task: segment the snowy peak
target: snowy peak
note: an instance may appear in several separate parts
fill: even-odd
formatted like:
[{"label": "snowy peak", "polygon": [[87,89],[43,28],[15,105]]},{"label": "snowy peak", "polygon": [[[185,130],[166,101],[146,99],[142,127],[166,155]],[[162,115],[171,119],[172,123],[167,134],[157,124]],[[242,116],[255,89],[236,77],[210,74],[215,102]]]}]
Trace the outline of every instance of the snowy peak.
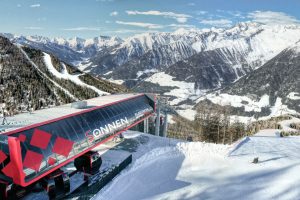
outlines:
[{"label": "snowy peak", "polygon": [[[123,41],[122,39],[117,37],[113,37],[101,36],[89,39],[85,39],[77,37],[72,38],[68,39],[58,37],[51,39],[46,37],[38,36],[19,36],[11,34],[2,34],[3,36],[8,38],[12,41],[19,44],[31,46],[57,55],[61,54],[62,49],[66,49],[70,55],[70,51],[74,51],[74,53],[79,53],[82,55],[76,55],[77,59],[71,60],[64,60],[70,63],[76,61],[80,61],[83,57],[87,57],[93,56],[96,52],[101,50],[102,48],[114,46],[121,44]],[[67,55],[63,55],[64,58]],[[76,56],[71,56],[74,57]]]},{"label": "snowy peak", "polygon": [[94,45],[95,45],[99,48],[103,47],[103,46],[107,47],[111,46],[115,46],[123,42],[123,40],[121,38],[117,37],[112,37],[102,36],[98,36],[100,37],[96,37],[91,39],[86,39],[84,43],[84,46],[87,47]]},{"label": "snowy peak", "polygon": [[291,50],[296,54],[300,54],[300,40],[297,42],[288,49]]}]

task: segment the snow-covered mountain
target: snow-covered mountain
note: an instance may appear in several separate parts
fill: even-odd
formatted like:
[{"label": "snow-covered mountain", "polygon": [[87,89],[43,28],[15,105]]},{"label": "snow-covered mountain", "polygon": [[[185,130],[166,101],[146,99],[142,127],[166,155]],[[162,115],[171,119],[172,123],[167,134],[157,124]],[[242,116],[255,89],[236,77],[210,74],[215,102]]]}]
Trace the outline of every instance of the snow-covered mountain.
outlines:
[{"label": "snow-covered mountain", "polygon": [[234,83],[217,92],[209,94],[206,96],[199,99],[200,104],[205,100],[223,106],[232,106],[237,114],[245,114],[252,117],[256,113],[261,113],[257,116],[270,116],[281,115],[287,113],[300,113],[300,42],[298,42],[294,45],[287,48],[258,69],[251,72]]},{"label": "snow-covered mountain", "polygon": [[[94,68],[99,68],[105,72],[110,68],[122,67],[122,65],[131,60],[141,57],[150,51],[159,51],[167,46],[171,46],[175,43],[180,43],[191,47],[195,50],[194,54],[198,52],[209,51],[215,50],[219,48],[226,48],[228,52],[225,56],[229,53],[234,54],[238,53],[244,55],[247,62],[250,65],[254,68],[258,67],[287,47],[299,40],[300,27],[293,25],[282,26],[284,25],[272,26],[254,23],[241,23],[229,29],[214,29],[216,28],[197,30],[181,30],[171,33],[150,33],[133,36],[125,40],[122,44],[110,49],[110,51],[100,52],[96,57],[110,56],[111,63],[104,62],[103,59],[92,59]],[[161,65],[168,66],[176,62],[181,59],[185,59],[185,57],[180,57],[180,53],[176,58],[166,64],[159,62],[159,57],[155,60],[151,60],[152,63],[156,63],[154,67],[157,67]],[[187,50],[178,46],[179,52]]]},{"label": "snow-covered mountain", "polygon": [[60,38],[49,38],[41,36],[20,36],[6,33],[2,33],[1,35],[9,39],[13,42],[18,44],[25,45],[50,53],[54,55],[65,62],[69,63],[69,64],[81,62],[81,61],[94,56],[97,52],[102,50],[103,48],[108,47],[114,46],[120,44],[123,40],[117,37],[113,37],[101,36],[89,39],[84,39],[76,37],[68,39]]},{"label": "snow-covered mountain", "polygon": [[300,40],[300,27],[296,25],[268,25],[251,22],[243,22],[229,28],[193,29],[188,30],[180,29],[171,33],[150,33],[140,34],[124,39],[113,37],[99,37],[91,39],[85,39],[75,38],[66,40],[61,38],[50,39],[36,36],[30,37],[7,35],[14,42],[40,49],[45,52],[51,53],[66,62],[74,64],[81,70],[100,77],[123,84],[136,91],[161,93],[171,98],[171,105],[185,109],[187,105],[194,105],[197,98],[212,91],[230,85],[246,75],[259,68],[282,51]]},{"label": "snow-covered mountain", "polygon": [[171,33],[150,33],[134,36],[127,39],[121,44],[114,47],[107,48],[99,53],[88,61],[90,63],[84,69],[91,73],[104,76],[110,79],[123,80],[125,85],[132,87],[137,87],[141,84],[145,85],[145,81],[147,77],[158,76],[154,73],[159,73],[163,72],[173,77],[175,81],[182,81],[193,84],[192,89],[199,90],[216,89],[233,82],[252,71],[258,68],[283,50],[296,42],[300,39],[300,27],[295,25],[267,25],[248,22],[250,23],[240,23],[231,28],[223,29],[181,30]]},{"label": "snow-covered mountain", "polygon": [[38,109],[49,106],[57,105],[90,98],[111,93],[123,92],[127,90],[124,87],[111,83],[107,81],[95,78],[61,61],[56,57],[42,51],[26,47],[11,43],[8,39],[0,36],[0,102],[5,102],[7,111],[11,114],[28,109]]}]

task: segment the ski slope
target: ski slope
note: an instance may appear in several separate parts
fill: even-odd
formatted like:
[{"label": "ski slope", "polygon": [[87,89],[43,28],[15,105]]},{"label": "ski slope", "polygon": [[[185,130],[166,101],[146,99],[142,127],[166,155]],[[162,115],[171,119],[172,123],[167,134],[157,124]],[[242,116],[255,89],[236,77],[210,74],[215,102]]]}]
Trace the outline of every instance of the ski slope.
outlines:
[{"label": "ski slope", "polygon": [[44,55],[44,61],[49,71],[56,77],[60,79],[64,79],[69,80],[78,85],[89,88],[95,91],[100,96],[110,94],[106,92],[100,90],[94,86],[89,85],[80,80],[79,76],[83,75],[81,74],[73,75],[69,74],[64,63],[61,63],[61,64],[63,68],[62,72],[57,71],[52,62],[51,57],[49,54],[45,53],[43,53]]},{"label": "ski slope", "polygon": [[[279,130],[271,129],[262,131],[251,137],[247,137],[233,145],[222,145],[194,142],[190,143],[147,135],[135,132],[129,132],[124,136],[140,144],[133,153],[134,161],[132,165],[122,173],[94,197],[94,200],[111,199],[109,200],[126,199],[134,200],[145,199],[157,200],[162,199],[248,199],[300,199],[300,178],[299,174],[300,168],[300,137],[293,137],[279,138],[277,132]],[[259,164],[253,164],[252,162],[255,157],[259,157]]]}]

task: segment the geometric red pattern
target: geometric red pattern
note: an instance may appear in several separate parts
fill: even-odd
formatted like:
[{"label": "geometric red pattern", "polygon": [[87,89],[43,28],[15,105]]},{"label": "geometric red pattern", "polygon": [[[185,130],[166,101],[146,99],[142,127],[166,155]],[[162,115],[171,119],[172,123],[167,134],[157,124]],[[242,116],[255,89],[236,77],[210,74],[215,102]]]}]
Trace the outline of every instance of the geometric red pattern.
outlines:
[{"label": "geometric red pattern", "polygon": [[32,137],[30,144],[34,146],[38,147],[42,149],[46,149],[51,138],[51,134],[50,134],[46,132],[41,130],[35,129],[33,134]]},{"label": "geometric red pattern", "polygon": [[7,156],[1,149],[0,152],[0,165],[7,157]]},{"label": "geometric red pattern", "polygon": [[19,171],[18,170],[15,165],[16,164],[14,164],[11,162],[9,162],[2,170],[2,171],[5,175],[14,179],[19,178],[19,175],[24,176],[25,176],[25,173],[23,172],[20,173],[22,174],[15,173]]},{"label": "geometric red pattern", "polygon": [[43,155],[32,151],[31,150],[27,150],[26,155],[23,162],[23,166],[27,168],[29,168],[36,171],[36,172],[39,171],[43,158]]},{"label": "geometric red pattern", "polygon": [[26,136],[22,134],[21,133],[18,137],[21,142],[25,142],[26,138]]},{"label": "geometric red pattern", "polygon": [[54,165],[56,163],[56,159],[51,157],[48,159],[48,164],[50,165]]},{"label": "geometric red pattern", "polygon": [[73,147],[74,142],[71,141],[60,137],[59,137],[58,136],[53,147],[52,152],[57,154],[62,155],[66,157],[68,157],[69,153],[70,153]]},{"label": "geometric red pattern", "polygon": [[16,171],[16,168],[14,164],[12,164],[12,162],[8,163],[2,170],[2,171],[5,175],[9,177],[14,178],[15,174],[14,172]]}]

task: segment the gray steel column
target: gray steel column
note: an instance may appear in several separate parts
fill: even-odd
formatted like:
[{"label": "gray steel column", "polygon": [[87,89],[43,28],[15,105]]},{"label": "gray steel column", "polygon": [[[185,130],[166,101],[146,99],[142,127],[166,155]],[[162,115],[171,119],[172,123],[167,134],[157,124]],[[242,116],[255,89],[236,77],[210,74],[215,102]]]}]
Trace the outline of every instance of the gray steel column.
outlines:
[{"label": "gray steel column", "polygon": [[166,112],[165,115],[163,127],[163,137],[167,137],[168,122],[168,116]]},{"label": "gray steel column", "polygon": [[146,123],[147,127],[146,126],[147,130],[147,133],[149,133],[149,119],[148,117],[146,122],[148,123]]},{"label": "gray steel column", "polygon": [[156,120],[155,131],[155,135],[158,136],[159,136],[160,130],[160,108],[158,105],[156,111],[157,111],[156,114]]},{"label": "gray steel column", "polygon": [[149,133],[149,127],[148,122],[148,118],[144,120],[144,133]]}]

